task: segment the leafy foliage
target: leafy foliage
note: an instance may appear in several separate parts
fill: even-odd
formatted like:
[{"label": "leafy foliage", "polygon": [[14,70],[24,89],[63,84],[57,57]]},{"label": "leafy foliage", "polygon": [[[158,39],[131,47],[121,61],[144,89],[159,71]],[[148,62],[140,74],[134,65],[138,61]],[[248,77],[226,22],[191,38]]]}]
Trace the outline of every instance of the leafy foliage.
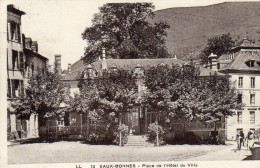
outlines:
[{"label": "leafy foliage", "polygon": [[217,121],[221,115],[228,116],[233,115],[233,110],[241,108],[242,104],[237,104],[237,94],[235,90],[227,77],[213,75],[206,78],[199,77],[200,71],[195,65],[189,64],[191,65],[185,65],[181,67],[174,65],[170,66],[160,65],[156,67],[152,67],[146,70],[145,81],[147,88],[146,94],[143,96],[142,103],[146,104],[147,107],[154,110],[160,119],[159,124],[163,126],[168,118],[190,120],[197,119],[209,122]]},{"label": "leafy foliage", "polygon": [[120,140],[120,131],[121,133],[121,138],[123,143],[121,144],[126,144],[128,139],[127,140],[128,130],[128,126],[124,124],[120,124],[118,127],[117,131],[114,133],[116,137],[115,141],[117,145],[118,144],[121,142],[119,142]]},{"label": "leafy foliage", "polygon": [[148,107],[148,109],[153,109],[156,113],[157,118],[160,115],[161,118],[166,118],[168,114],[170,109],[169,108],[168,102],[177,98],[175,93],[170,90],[171,86],[175,81],[178,77],[180,73],[180,67],[179,67],[175,65],[170,66],[166,65],[157,65],[159,66],[152,67],[148,67],[145,72],[144,81],[145,85],[147,88],[140,102]]},{"label": "leafy foliage", "polygon": [[202,51],[201,58],[204,64],[208,62],[208,56],[212,53],[216,54],[218,57],[224,54],[228,53],[229,50],[234,46],[235,42],[232,38],[229,33],[225,34],[224,34],[208,39],[208,43],[204,50]]},{"label": "leafy foliage", "polygon": [[30,78],[28,82],[28,85],[26,89],[26,97],[23,101],[22,103],[22,107],[26,110],[30,111],[30,113],[35,113],[39,114],[39,121],[41,122],[45,121],[42,119],[53,118],[58,117],[64,113],[59,108],[61,102],[65,101],[65,98],[69,95],[65,96],[65,91],[60,79],[61,76],[57,73],[51,71],[49,67],[45,73],[39,72],[41,71],[36,71]]},{"label": "leafy foliage", "polygon": [[76,96],[72,102],[72,108],[77,109],[78,112],[86,113],[91,119],[97,123],[105,126],[104,128],[108,134],[106,134],[107,138],[112,139],[117,129],[120,122],[121,115],[131,109],[134,102],[136,98],[137,90],[135,82],[134,77],[130,71],[123,69],[119,69],[109,72],[104,72],[103,76],[90,79],[81,78],[79,84],[81,95]]},{"label": "leafy foliage", "polygon": [[95,61],[101,54],[101,48],[105,47],[110,58],[147,58],[168,57],[169,55],[166,49],[165,45],[165,41],[164,37],[167,35],[166,30],[170,26],[164,22],[160,22],[152,24],[147,21],[148,18],[153,18],[154,16],[153,10],[154,6],[150,3],[108,3],[99,8],[99,13],[95,14],[92,21],[92,26],[85,29],[85,30],[82,34],[82,38],[88,42],[88,45],[85,50],[85,62],[90,63]]},{"label": "leafy foliage", "polygon": [[157,123],[151,123],[153,124],[149,124],[148,129],[148,135],[147,133],[148,139],[149,141],[155,143],[155,145],[157,140],[156,138],[156,134],[159,134],[159,143],[160,145],[164,143],[163,138],[164,130],[162,126],[155,124]]}]

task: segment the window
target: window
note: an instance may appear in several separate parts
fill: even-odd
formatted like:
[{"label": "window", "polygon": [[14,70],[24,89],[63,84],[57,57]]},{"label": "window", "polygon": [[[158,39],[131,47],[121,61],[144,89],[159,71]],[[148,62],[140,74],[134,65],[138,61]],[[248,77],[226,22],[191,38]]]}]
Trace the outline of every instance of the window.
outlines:
[{"label": "window", "polygon": [[255,77],[251,77],[251,88],[255,88]]},{"label": "window", "polygon": [[246,65],[249,67],[254,67],[254,62],[256,61],[250,60],[246,62]]},{"label": "window", "polygon": [[10,31],[11,35],[11,40],[14,40],[16,30],[16,26],[15,22],[11,22],[10,26],[11,32]]},{"label": "window", "polygon": [[19,68],[18,61],[18,52],[14,50],[12,50],[12,67],[13,69],[11,70],[17,70],[18,66]]},{"label": "window", "polygon": [[238,124],[242,123],[242,112],[237,112],[237,123],[240,123]]},{"label": "window", "polygon": [[254,67],[254,61],[249,61],[249,67]]},{"label": "window", "polygon": [[24,71],[24,62],[23,53],[21,52],[19,52],[19,61],[18,59],[19,65],[19,69],[20,71]]},{"label": "window", "polygon": [[242,88],[243,86],[243,77],[239,77],[238,86],[238,88]]},{"label": "window", "polygon": [[250,94],[250,105],[255,105],[255,94]]},{"label": "window", "polygon": [[250,124],[255,124],[255,111],[250,111]]},{"label": "window", "polygon": [[64,126],[63,121],[58,121],[58,126],[63,126],[63,124]]},{"label": "window", "polygon": [[237,104],[238,102],[238,104],[242,103],[242,99],[243,95],[242,94],[238,94]]},{"label": "window", "polygon": [[10,26],[11,32],[11,40],[20,42],[21,40],[21,36],[20,38],[21,34],[20,29],[20,25],[14,22],[11,22]]}]

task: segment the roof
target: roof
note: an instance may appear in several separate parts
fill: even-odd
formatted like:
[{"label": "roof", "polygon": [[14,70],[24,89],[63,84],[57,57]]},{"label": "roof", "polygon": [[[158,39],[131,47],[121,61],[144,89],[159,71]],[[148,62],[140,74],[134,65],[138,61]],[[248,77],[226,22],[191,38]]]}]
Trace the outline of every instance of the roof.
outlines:
[{"label": "roof", "polygon": [[78,78],[82,73],[85,69],[85,66],[82,66],[80,67],[76,70],[75,71],[71,71],[70,74],[67,70],[66,73],[67,74],[62,74],[61,80],[66,81],[68,81],[77,80]]},{"label": "roof", "polygon": [[[164,58],[160,59],[105,59],[107,66],[108,69],[112,67],[122,68],[131,70],[138,66],[145,67],[152,66],[156,66],[163,63],[163,64],[168,65],[176,64],[180,66],[181,66],[187,62],[178,59],[168,58]],[[75,63],[71,66],[71,72],[65,71],[63,75],[62,74],[62,79],[63,81],[76,80],[79,76],[84,71],[87,66],[85,65],[83,60],[80,59]],[[209,76],[214,74],[217,73],[217,75],[224,75],[224,74],[205,68],[201,67],[203,66],[198,65],[200,70],[200,76]],[[94,62],[91,64],[92,68],[98,72],[101,72],[102,68],[102,60],[97,60],[99,61]]]},{"label": "roof", "polygon": [[49,59],[45,57],[38,53],[32,51],[32,50],[24,48],[23,50],[24,54],[26,54],[38,57],[45,60],[47,60]]},{"label": "roof", "polygon": [[[218,60],[220,63],[224,63],[228,64],[219,70],[220,72],[235,71],[251,71],[251,72],[255,71],[259,71],[260,74],[260,46],[256,45],[246,38],[245,38],[238,42],[236,47],[232,48],[230,52],[232,53],[232,51],[235,52],[232,60],[226,60],[226,58],[231,54],[225,54],[219,57]],[[248,61],[255,61],[255,65],[254,67],[250,67],[245,63]]]},{"label": "roof", "polygon": [[242,48],[260,48],[260,46],[258,45],[257,45],[250,40],[246,37],[244,38],[236,44],[237,45],[230,50],[234,50]]},{"label": "roof", "polygon": [[[109,68],[113,65],[114,65],[118,68],[122,68],[131,70],[137,66],[138,64],[142,67],[155,66],[161,64],[170,65],[174,64],[183,65],[185,62],[181,60],[177,59],[167,58],[163,58],[165,59],[106,59],[107,67],[108,68]],[[95,61],[97,62],[92,63],[94,69],[99,72],[101,69],[102,60]]]},{"label": "roof", "polygon": [[20,15],[20,16],[26,14],[26,13],[14,7],[15,6],[11,4],[7,6],[7,11]]},{"label": "roof", "polygon": [[[249,52],[243,51],[239,51],[241,52],[238,52],[234,59],[226,66],[223,68],[219,70],[225,72],[223,71],[233,70],[237,70],[242,71],[240,70],[247,71],[259,71],[260,74],[260,52],[256,52],[255,55],[253,55]],[[249,67],[246,63],[247,61],[251,61],[249,60],[255,61],[255,66],[253,67]]]},{"label": "roof", "polygon": [[85,65],[84,60],[81,59],[79,60],[73,64],[71,66],[71,71],[76,71]]},{"label": "roof", "polygon": [[205,68],[201,65],[199,65],[200,75],[200,76],[207,77],[205,76],[210,76],[215,74],[219,76],[223,76],[226,75],[220,72],[215,71],[207,68]]}]

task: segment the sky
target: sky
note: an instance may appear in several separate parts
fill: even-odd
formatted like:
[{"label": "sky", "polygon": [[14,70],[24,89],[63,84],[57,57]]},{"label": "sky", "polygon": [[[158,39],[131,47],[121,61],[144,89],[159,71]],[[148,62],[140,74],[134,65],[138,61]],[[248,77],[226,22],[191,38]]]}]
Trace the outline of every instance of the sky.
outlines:
[{"label": "sky", "polygon": [[[33,41],[38,41],[39,53],[48,58],[50,64],[53,64],[55,54],[62,54],[61,63],[62,69],[67,69],[69,63],[74,63],[80,59],[84,54],[84,49],[87,45],[86,41],[82,41],[81,35],[86,27],[90,27],[93,14],[99,12],[98,8],[104,4],[110,2],[144,2],[139,0],[132,1],[114,0],[9,0],[7,4],[13,4],[17,8],[25,12],[27,14],[22,16],[22,33],[24,33],[26,37],[31,37]],[[151,2],[155,5],[155,10],[177,7],[206,6],[227,1],[223,0],[155,0],[146,0],[145,2]],[[232,0],[236,2],[240,0]]]}]

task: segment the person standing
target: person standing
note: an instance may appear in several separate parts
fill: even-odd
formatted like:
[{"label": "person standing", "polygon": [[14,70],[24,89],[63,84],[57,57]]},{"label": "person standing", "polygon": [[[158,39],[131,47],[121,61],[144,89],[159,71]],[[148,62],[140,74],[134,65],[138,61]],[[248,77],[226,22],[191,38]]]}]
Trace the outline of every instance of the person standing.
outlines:
[{"label": "person standing", "polygon": [[248,133],[246,139],[247,137],[247,145],[250,150],[254,145],[254,135],[252,131],[250,130]]},{"label": "person standing", "polygon": [[244,134],[242,130],[236,135],[237,146],[237,150],[241,150],[241,146],[244,140]]}]

